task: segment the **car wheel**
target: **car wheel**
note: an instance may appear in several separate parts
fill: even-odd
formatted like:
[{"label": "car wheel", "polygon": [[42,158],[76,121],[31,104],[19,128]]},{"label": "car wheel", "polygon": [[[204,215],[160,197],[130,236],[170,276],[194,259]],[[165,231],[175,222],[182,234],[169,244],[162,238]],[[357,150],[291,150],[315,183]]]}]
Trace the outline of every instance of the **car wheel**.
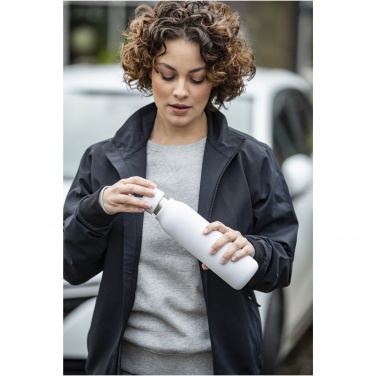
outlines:
[{"label": "car wheel", "polygon": [[280,347],[283,325],[283,295],[281,289],[272,291],[264,329],[263,345],[264,357],[263,375],[276,375],[278,364],[278,356]]}]

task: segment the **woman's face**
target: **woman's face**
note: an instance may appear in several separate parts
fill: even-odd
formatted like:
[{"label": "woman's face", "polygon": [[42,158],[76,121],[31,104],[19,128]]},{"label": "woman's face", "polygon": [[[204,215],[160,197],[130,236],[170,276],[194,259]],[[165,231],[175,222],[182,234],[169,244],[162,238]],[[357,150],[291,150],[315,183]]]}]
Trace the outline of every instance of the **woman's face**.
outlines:
[{"label": "woman's face", "polygon": [[206,126],[206,118],[204,111],[209,99],[212,87],[211,83],[206,78],[206,69],[205,64],[201,57],[200,52],[199,45],[181,40],[166,41],[166,53],[156,59],[156,65],[152,72],[151,78],[153,95],[155,103],[158,109],[157,120],[166,126],[173,127],[191,127],[193,131],[197,127]]}]

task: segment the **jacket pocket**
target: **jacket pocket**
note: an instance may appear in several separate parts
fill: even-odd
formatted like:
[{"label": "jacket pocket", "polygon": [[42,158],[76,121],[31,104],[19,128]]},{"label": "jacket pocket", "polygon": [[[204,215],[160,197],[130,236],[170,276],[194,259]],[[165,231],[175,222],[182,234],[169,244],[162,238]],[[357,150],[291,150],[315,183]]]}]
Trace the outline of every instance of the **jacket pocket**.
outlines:
[{"label": "jacket pocket", "polygon": [[254,292],[253,289],[250,288],[248,292],[248,300],[249,300],[254,303],[259,307],[260,307],[262,306],[258,303]]}]

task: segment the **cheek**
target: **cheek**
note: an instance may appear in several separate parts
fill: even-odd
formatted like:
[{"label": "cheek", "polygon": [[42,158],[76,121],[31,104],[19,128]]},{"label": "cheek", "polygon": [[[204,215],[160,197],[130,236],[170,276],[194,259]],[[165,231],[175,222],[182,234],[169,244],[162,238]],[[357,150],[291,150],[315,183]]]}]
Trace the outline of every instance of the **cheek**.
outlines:
[{"label": "cheek", "polygon": [[171,90],[163,84],[156,83],[154,84],[153,85],[153,95],[162,98],[163,96],[163,98],[167,97],[171,94],[172,90]]},{"label": "cheek", "polygon": [[202,101],[206,103],[209,99],[211,93],[212,87],[212,85],[204,85],[206,86],[202,87],[196,91],[196,98],[199,98],[201,102]]},{"label": "cheek", "polygon": [[152,81],[152,88],[153,96],[156,97],[165,97],[169,95],[172,91],[165,82],[163,82],[154,75],[153,74]]}]

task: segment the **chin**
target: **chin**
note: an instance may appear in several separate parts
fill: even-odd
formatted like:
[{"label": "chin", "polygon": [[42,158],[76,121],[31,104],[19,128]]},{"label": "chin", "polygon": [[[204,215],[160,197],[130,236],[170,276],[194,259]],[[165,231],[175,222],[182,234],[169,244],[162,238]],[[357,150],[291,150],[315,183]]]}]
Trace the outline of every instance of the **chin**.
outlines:
[{"label": "chin", "polygon": [[169,119],[170,123],[175,126],[178,127],[183,127],[187,126],[192,123],[192,120],[194,119],[189,119],[182,116],[183,117],[173,117]]}]

